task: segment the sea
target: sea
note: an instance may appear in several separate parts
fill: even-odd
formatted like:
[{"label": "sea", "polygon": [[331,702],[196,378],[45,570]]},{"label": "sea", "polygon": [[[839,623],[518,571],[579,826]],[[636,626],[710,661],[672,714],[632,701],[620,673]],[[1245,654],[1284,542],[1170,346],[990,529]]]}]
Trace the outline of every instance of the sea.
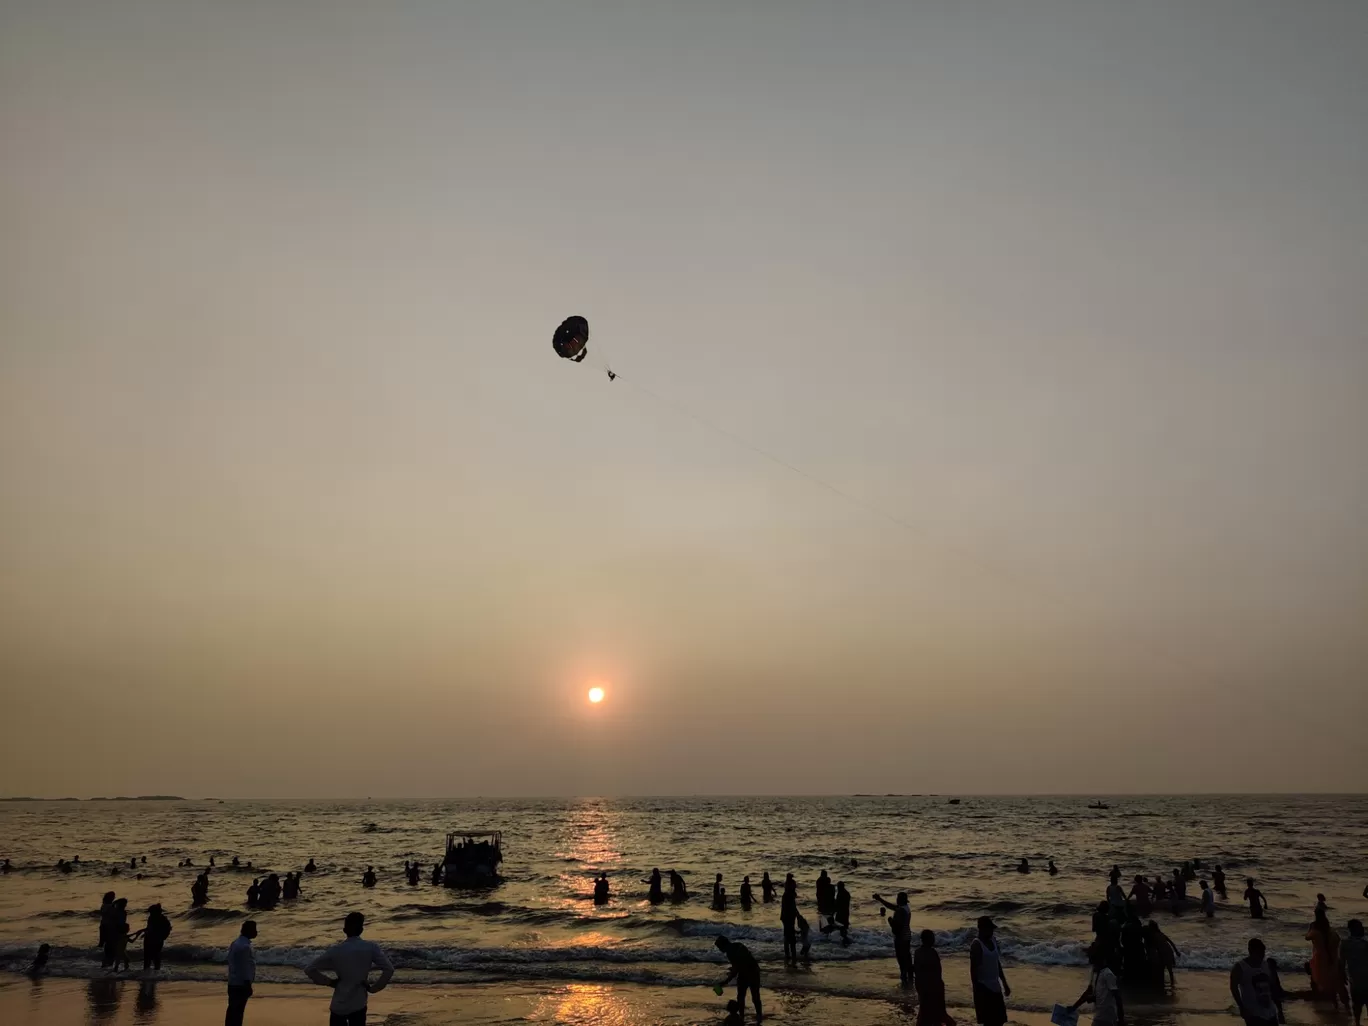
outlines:
[{"label": "sea", "polygon": [[[0,878],[0,968],[22,970],[40,943],[51,943],[55,976],[98,977],[98,906],[107,889],[129,899],[130,921],[139,928],[151,903],[162,903],[174,924],[163,973],[170,979],[222,981],[226,948],[250,913],[259,923],[257,968],[261,981],[304,982],[300,967],[341,936],[341,918],[351,910],[366,913],[367,935],[388,949],[405,981],[443,985],[488,982],[642,984],[660,988],[712,986],[722,961],[713,943],[719,933],[744,942],[772,973],[783,973],[778,903],[742,909],[734,902],[743,880],[796,875],[804,914],[817,926],[813,884],[823,868],[854,895],[850,944],[815,931],[811,965],[777,983],[823,995],[884,997],[897,984],[889,931],[872,894],[909,893],[915,930],[932,929],[947,958],[964,953],[983,914],[998,922],[1007,969],[1084,965],[1092,914],[1115,864],[1126,877],[1165,875],[1187,860],[1225,867],[1230,895],[1207,920],[1193,902],[1185,915],[1155,914],[1180,951],[1178,971],[1228,971],[1256,932],[1283,966],[1298,972],[1310,953],[1305,935],[1318,892],[1326,895],[1333,925],[1368,916],[1368,796],[1171,796],[979,797],[977,796],[728,797],[418,801],[205,800],[0,803],[0,857],[10,858],[14,871]],[[455,891],[428,882],[449,831],[502,830],[505,880],[485,892]],[[299,870],[312,858],[319,870],[304,878],[302,897],[267,911],[247,912],[246,893],[255,876]],[[690,884],[689,902],[650,905],[645,880],[654,868],[678,870]],[[1254,877],[1271,906],[1265,920],[1254,923],[1240,898],[1246,877]],[[214,856],[208,906],[191,908],[191,883]],[[724,913],[708,907],[716,872],[734,901]],[[609,904],[593,904],[593,880],[604,872],[612,884]],[[408,885],[402,867],[410,859],[424,864],[420,885]],[[56,861],[80,856],[70,876],[54,871]],[[379,874],[375,889],[360,886],[367,865]]]}]

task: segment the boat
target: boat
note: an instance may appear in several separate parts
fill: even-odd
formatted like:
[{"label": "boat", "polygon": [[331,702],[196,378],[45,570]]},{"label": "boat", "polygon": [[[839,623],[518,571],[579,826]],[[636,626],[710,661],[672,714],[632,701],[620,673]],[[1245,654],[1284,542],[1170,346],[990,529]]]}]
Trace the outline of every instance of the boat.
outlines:
[{"label": "boat", "polygon": [[499,869],[503,859],[501,843],[501,831],[452,831],[447,834],[445,857],[443,861],[443,881],[446,886],[456,888],[480,888],[496,886],[502,879]]},{"label": "boat", "polygon": [[957,805],[961,804],[961,799],[957,798],[953,798],[948,800],[947,804],[953,805]]},{"label": "boat", "polygon": [[1088,805],[1088,809],[1099,810],[1106,810],[1110,808],[1109,804],[1099,801],[1097,801]]}]

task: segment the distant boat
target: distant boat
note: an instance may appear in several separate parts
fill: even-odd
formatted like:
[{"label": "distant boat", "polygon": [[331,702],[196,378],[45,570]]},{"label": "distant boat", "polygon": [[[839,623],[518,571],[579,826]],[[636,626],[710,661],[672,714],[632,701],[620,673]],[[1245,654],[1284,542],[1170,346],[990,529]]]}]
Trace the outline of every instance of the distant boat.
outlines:
[{"label": "distant boat", "polygon": [[948,800],[947,804],[953,805],[957,805],[961,804],[961,799],[957,798],[953,798]]},{"label": "distant boat", "polygon": [[1094,810],[1106,810],[1110,808],[1109,804],[1099,801],[1092,803],[1087,807]]}]

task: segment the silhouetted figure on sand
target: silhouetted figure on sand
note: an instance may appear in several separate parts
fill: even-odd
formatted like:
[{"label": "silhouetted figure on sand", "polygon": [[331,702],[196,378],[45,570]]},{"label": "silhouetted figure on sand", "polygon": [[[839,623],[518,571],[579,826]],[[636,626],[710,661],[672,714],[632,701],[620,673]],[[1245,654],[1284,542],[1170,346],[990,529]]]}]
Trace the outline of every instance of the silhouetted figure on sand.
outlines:
[{"label": "silhouetted figure on sand", "polygon": [[[333,988],[334,993],[330,1003],[330,1013],[333,1026],[364,1026],[369,995],[383,990],[392,979],[394,968],[390,960],[378,944],[362,939],[365,920],[360,912],[351,912],[344,921],[345,940],[324,952],[305,969],[306,975],[316,984]],[[380,968],[381,974],[376,981],[370,982],[369,975],[372,968]],[[336,974],[334,978],[324,974],[330,971]]]},{"label": "silhouetted figure on sand", "polygon": [[652,904],[660,904],[664,899],[661,875],[659,868],[654,868],[651,874],[645,881],[648,885],[648,901]]},{"label": "silhouetted figure on sand", "polygon": [[1167,974],[1170,987],[1176,987],[1175,972],[1176,960],[1180,953],[1173,941],[1162,931],[1154,921],[1150,920],[1145,927],[1145,941],[1151,964],[1154,984],[1162,989]]},{"label": "silhouetted figure on sand", "polygon": [[1265,946],[1259,938],[1252,938],[1248,943],[1248,956],[1233,965],[1230,976],[1230,990],[1239,1011],[1247,1026],[1274,1026],[1285,1021],[1283,1009],[1283,992],[1275,965],[1266,956]]},{"label": "silhouetted figure on sand", "polygon": [[1001,965],[1000,953],[995,938],[996,926],[990,917],[980,917],[977,923],[977,936],[970,946],[970,971],[977,1022],[982,1026],[1005,1026],[1007,1019],[1005,1000],[1011,992]]},{"label": "silhouetted figure on sand", "polygon": [[954,1026],[954,1021],[949,1015],[946,1007],[945,992],[940,956],[936,949],[934,932],[928,929],[920,932],[920,944],[913,957],[913,976],[919,1001],[917,1026]]},{"label": "silhouetted figure on sand", "polygon": [[742,944],[730,941],[726,936],[718,936],[714,944],[726,957],[731,967],[721,986],[725,988],[734,979],[737,984],[737,996],[736,1001],[740,1011],[740,1016],[744,1019],[746,999],[748,991],[755,1007],[757,1024],[763,1017],[760,993],[760,969],[758,963],[748,949]]},{"label": "silhouetted figure on sand", "polygon": [[1267,901],[1263,894],[1256,886],[1254,878],[1247,878],[1246,882],[1247,886],[1243,896],[1249,904],[1251,917],[1255,919],[1262,919],[1265,911],[1268,907]]},{"label": "silhouetted figure on sand", "polygon": [[1088,987],[1069,1008],[1075,1013],[1082,1004],[1091,1002],[1095,1004],[1094,1026],[1125,1026],[1124,1010],[1114,959],[1110,962],[1107,955],[1094,945],[1088,952],[1093,971]]},{"label": "silhouetted figure on sand", "polygon": [[143,948],[143,972],[160,971],[163,946],[173,930],[169,919],[164,913],[161,904],[154,904],[149,907],[147,922],[142,932]]},{"label": "silhouetted figure on sand", "polygon": [[935,947],[935,933],[928,929],[920,932],[920,944],[915,952],[913,960],[913,974],[919,1001],[917,1026],[955,1026],[955,1022],[946,1009],[945,988],[940,957]]},{"label": "silhouetted figure on sand", "polygon": [[1357,919],[1352,919],[1347,923],[1348,935],[1340,947],[1340,965],[1343,979],[1347,982],[1355,1026],[1361,1026],[1362,1013],[1368,1000],[1368,941],[1365,937],[1364,923]]},{"label": "silhouetted figure on sand", "polygon": [[224,1026],[242,1026],[246,1005],[252,994],[252,987],[255,977],[255,962],[252,941],[257,935],[257,924],[252,920],[248,920],[240,927],[240,934],[229,947],[227,962],[227,980],[228,1002]]}]

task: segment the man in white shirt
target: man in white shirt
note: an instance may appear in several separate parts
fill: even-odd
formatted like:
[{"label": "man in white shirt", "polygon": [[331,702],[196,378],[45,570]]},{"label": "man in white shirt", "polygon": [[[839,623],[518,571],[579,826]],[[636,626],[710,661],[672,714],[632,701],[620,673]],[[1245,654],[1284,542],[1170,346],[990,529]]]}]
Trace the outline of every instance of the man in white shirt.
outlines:
[{"label": "man in white shirt", "polygon": [[229,947],[227,961],[227,977],[228,1005],[225,1017],[225,1026],[242,1026],[246,1004],[252,993],[252,986],[255,976],[255,961],[251,942],[257,935],[257,926],[254,920],[247,920],[242,924],[239,937],[235,939]]},{"label": "man in white shirt", "polygon": [[[1106,953],[1100,945],[1094,944],[1089,950],[1090,960],[1096,973],[1089,987],[1070,1008],[1074,1012],[1085,1002],[1093,1002],[1095,1006],[1093,1026],[1125,1026],[1124,1010],[1117,977]],[[1109,959],[1115,962],[1115,951]]]},{"label": "man in white shirt", "polygon": [[[378,944],[360,938],[364,928],[364,915],[353,911],[344,920],[344,932],[347,939],[324,952],[307,967],[306,974],[316,984],[335,988],[330,1005],[330,1026],[365,1026],[368,996],[381,990],[390,982],[395,968]],[[381,975],[373,985],[369,980],[369,972],[374,967],[381,968]],[[324,975],[324,969],[337,973],[335,978]]]}]

